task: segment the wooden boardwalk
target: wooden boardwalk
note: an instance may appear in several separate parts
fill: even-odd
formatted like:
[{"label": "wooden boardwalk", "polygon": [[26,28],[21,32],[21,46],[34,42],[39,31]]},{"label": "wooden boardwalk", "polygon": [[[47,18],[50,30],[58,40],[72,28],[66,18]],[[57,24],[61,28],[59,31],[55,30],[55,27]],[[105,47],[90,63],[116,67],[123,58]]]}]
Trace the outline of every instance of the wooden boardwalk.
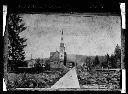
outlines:
[{"label": "wooden boardwalk", "polygon": [[51,88],[57,89],[62,88],[80,88],[79,82],[77,76],[76,70],[75,67],[73,68],[61,78],[60,77],[59,81],[56,82]]}]

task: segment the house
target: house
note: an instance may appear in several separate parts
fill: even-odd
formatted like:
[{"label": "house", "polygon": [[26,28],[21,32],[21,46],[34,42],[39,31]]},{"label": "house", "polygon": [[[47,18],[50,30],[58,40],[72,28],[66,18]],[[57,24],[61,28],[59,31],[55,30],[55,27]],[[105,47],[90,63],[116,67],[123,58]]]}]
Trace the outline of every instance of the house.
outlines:
[{"label": "house", "polygon": [[31,68],[35,67],[36,61],[33,59],[26,61],[28,62],[28,66],[26,67]]}]

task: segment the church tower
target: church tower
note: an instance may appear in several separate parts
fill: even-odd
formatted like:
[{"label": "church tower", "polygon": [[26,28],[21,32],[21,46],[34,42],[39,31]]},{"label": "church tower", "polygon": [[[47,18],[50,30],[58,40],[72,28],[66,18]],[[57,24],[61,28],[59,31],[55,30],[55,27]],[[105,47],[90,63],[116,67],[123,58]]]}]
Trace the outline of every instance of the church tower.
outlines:
[{"label": "church tower", "polygon": [[63,62],[64,62],[64,57],[65,49],[63,39],[63,29],[61,33],[61,37],[60,50],[60,61]]}]

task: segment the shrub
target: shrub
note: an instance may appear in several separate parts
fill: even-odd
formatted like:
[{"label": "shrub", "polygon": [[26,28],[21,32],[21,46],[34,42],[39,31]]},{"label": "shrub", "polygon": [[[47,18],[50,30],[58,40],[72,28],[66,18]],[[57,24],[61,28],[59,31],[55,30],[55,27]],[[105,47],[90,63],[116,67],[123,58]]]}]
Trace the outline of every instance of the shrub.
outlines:
[{"label": "shrub", "polygon": [[55,82],[59,80],[59,78],[61,78],[66,72],[67,74],[67,70],[63,69],[58,69],[60,70],[55,70],[44,73],[35,74],[25,73],[21,73],[17,74],[13,73],[9,73],[8,78],[8,84],[9,88],[18,88],[16,87],[22,88],[26,88],[31,87],[35,88],[34,87],[42,88],[51,87],[49,86],[54,85]]}]

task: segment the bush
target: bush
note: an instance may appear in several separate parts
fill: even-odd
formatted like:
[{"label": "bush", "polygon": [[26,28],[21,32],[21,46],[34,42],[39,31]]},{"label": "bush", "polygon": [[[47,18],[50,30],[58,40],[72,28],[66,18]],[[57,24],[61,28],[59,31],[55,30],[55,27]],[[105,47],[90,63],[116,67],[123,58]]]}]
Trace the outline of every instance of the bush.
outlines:
[{"label": "bush", "polygon": [[27,88],[31,87],[36,88],[34,87],[42,88],[46,88],[51,86],[55,84],[55,82],[57,82],[66,72],[67,74],[67,70],[61,69],[57,70],[55,70],[44,73],[33,74],[27,73],[18,73],[20,74],[13,73],[9,73],[8,78],[8,87],[11,88],[18,88],[16,87],[21,88]]},{"label": "bush", "polygon": [[77,74],[79,81],[80,85],[88,85],[86,84],[91,85],[95,84],[100,85],[105,85],[109,87],[112,86],[112,88],[114,88],[119,89],[120,87],[120,71],[110,71],[112,70],[108,71],[92,71],[94,72],[83,71],[82,68],[77,68]]}]

